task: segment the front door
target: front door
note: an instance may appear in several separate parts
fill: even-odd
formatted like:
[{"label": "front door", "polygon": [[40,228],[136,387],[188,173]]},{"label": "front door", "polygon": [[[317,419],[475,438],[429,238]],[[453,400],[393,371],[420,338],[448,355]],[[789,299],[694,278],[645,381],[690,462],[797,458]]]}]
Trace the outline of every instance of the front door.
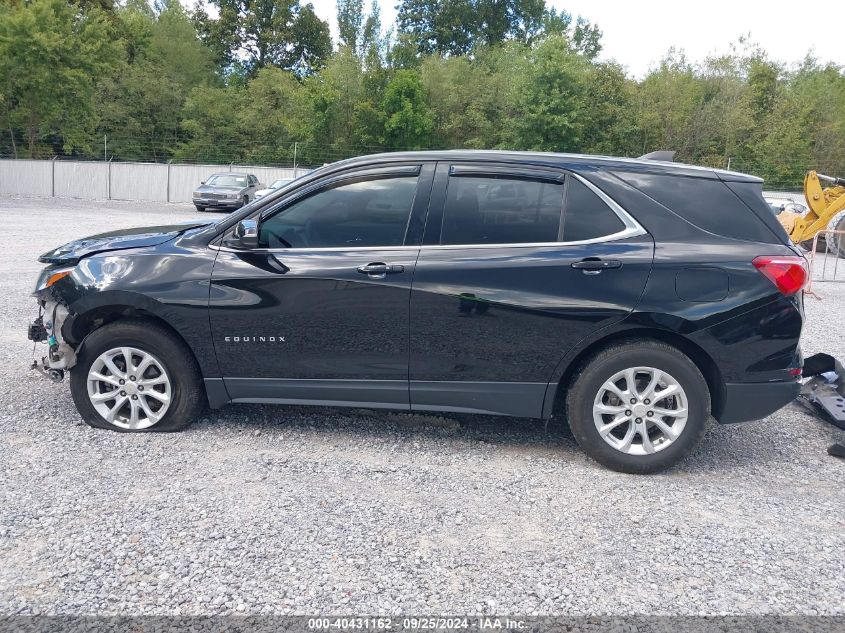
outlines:
[{"label": "front door", "polygon": [[547,386],[564,355],[583,338],[598,329],[623,319],[634,307],[646,283],[653,260],[653,240],[632,218],[583,178],[556,170],[506,165],[440,163],[438,167],[424,241],[417,264],[411,298],[411,341],[410,382],[412,410],[461,410],[540,417]]},{"label": "front door", "polygon": [[410,288],[421,237],[421,224],[428,202],[433,166],[416,164],[348,172],[296,191],[264,215],[259,227],[259,249],[239,250],[221,246],[212,275],[210,297],[210,316],[214,345],[229,396],[234,400],[408,407],[408,341]]}]

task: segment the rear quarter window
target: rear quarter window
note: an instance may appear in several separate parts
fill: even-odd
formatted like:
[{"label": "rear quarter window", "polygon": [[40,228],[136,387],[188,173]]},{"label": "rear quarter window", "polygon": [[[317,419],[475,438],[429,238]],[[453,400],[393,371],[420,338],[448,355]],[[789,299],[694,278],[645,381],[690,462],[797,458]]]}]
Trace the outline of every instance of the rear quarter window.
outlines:
[{"label": "rear quarter window", "polygon": [[726,186],[738,196],[758,217],[762,221],[777,235],[782,243],[789,244],[790,240],[785,230],[778,220],[773,210],[764,199],[762,195],[763,188],[762,183],[748,182],[726,182]]},{"label": "rear quarter window", "polygon": [[616,175],[695,226],[714,234],[729,238],[769,243],[782,243],[780,237],[737,195],[721,180],[672,175],[627,172]]},{"label": "rear quarter window", "polygon": [[563,240],[568,242],[589,240],[609,236],[624,230],[625,226],[618,216],[592,191],[575,177],[568,177],[564,217]]}]

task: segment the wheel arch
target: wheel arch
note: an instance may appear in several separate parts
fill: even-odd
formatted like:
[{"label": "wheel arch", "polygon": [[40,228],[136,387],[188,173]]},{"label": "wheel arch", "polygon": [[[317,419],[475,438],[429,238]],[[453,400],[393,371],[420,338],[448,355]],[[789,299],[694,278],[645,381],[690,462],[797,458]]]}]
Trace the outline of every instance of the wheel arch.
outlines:
[{"label": "wheel arch", "polygon": [[575,371],[584,360],[613,344],[639,340],[656,340],[674,347],[689,357],[702,374],[710,390],[712,415],[718,419],[724,407],[726,395],[722,374],[714,360],[703,348],[686,338],[674,332],[652,328],[633,328],[608,334],[584,345],[576,351],[571,351],[563,362],[564,368],[559,379],[550,383],[543,409],[543,417],[548,418],[562,411],[565,396],[574,377]]},{"label": "wheel arch", "polygon": [[78,349],[82,345],[89,334],[104,325],[123,319],[141,319],[157,323],[171,332],[183,343],[197,364],[203,376],[213,375],[217,368],[209,366],[209,361],[196,353],[184,334],[187,324],[181,327],[179,320],[168,313],[166,306],[146,296],[130,292],[120,291],[96,293],[93,298],[84,298],[69,306],[71,315],[62,326],[62,337]]},{"label": "wheel arch", "polygon": [[[180,332],[167,321],[159,315],[139,307],[122,304],[108,304],[93,308],[84,313],[76,315],[72,322],[70,329],[66,330],[70,336],[70,340],[79,347],[83,345],[86,338],[94,331],[107,324],[126,319],[133,319],[153,322],[165,328],[173,334],[190,350],[190,346]],[[196,358],[191,349],[191,354]]]}]

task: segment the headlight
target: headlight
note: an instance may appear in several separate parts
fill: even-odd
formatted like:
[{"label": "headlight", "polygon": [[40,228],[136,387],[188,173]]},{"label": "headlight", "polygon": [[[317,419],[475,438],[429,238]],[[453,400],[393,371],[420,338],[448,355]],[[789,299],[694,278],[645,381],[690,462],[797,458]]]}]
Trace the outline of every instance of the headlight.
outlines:
[{"label": "headlight", "polygon": [[240,197],[240,194],[236,193],[229,193],[231,194],[227,194],[227,198],[232,199],[236,199]]},{"label": "headlight", "polygon": [[192,195],[194,198],[198,198],[202,197],[201,193],[196,191],[194,191]]},{"label": "headlight", "polygon": [[36,283],[35,292],[38,292],[51,286],[63,278],[73,273],[74,267],[66,267],[64,268],[47,268],[41,271],[41,272]]}]

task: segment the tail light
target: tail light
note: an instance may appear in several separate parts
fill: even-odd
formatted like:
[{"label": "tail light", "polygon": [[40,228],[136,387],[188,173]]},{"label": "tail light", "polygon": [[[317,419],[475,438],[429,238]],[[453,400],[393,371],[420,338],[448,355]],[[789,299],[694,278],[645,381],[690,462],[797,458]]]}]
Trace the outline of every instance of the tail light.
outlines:
[{"label": "tail light", "polygon": [[809,273],[807,262],[805,258],[800,256],[758,256],[752,261],[753,265],[777,287],[779,291],[785,295],[790,295],[796,293],[802,289],[808,281]]}]

